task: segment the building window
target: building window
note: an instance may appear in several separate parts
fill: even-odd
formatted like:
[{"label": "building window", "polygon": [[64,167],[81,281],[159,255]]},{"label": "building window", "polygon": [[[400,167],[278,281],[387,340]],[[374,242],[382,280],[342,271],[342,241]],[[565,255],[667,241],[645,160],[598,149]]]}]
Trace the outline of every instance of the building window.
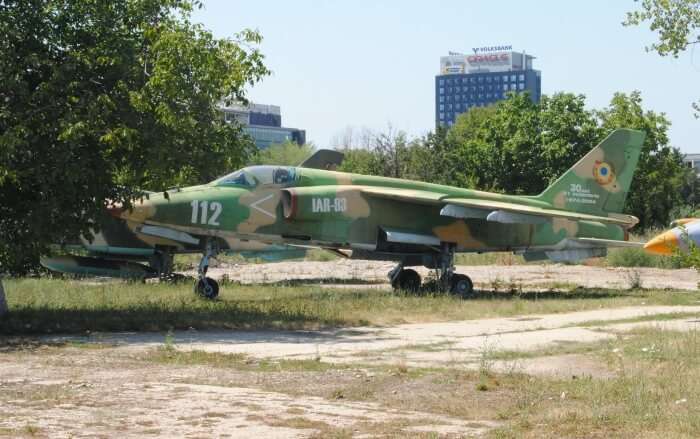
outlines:
[{"label": "building window", "polygon": [[441,112],[439,118],[442,120],[444,120],[445,115],[444,112]]},{"label": "building window", "polygon": [[495,82],[500,82],[500,76],[495,76],[494,79]]},{"label": "building window", "polygon": [[474,84],[476,81],[477,80],[473,77],[470,78],[470,83]]},{"label": "building window", "polygon": [[508,82],[508,75],[503,75],[503,80],[504,82]]},{"label": "building window", "polygon": [[448,79],[447,81],[447,85],[452,85],[452,79]]},{"label": "building window", "polygon": [[510,88],[512,89],[510,90],[516,90],[516,88],[517,84],[513,83]]},{"label": "building window", "polygon": [[444,111],[444,106],[442,103],[439,107],[440,111]]},{"label": "building window", "polygon": [[442,86],[444,86],[444,82],[446,82],[442,79],[439,80],[439,85]]},{"label": "building window", "polygon": [[511,75],[510,81],[513,82],[517,81],[516,80],[516,75]]},{"label": "building window", "polygon": [[481,76],[478,77],[478,82],[481,83],[483,83],[483,79],[485,79]]},{"label": "building window", "polygon": [[439,94],[444,94],[444,88],[442,87],[440,87],[439,92]]},{"label": "building window", "polygon": [[467,83],[467,78],[465,77],[462,78],[462,83],[465,84]]},{"label": "building window", "polygon": [[524,74],[520,74],[519,77],[519,81],[523,81],[525,80],[525,76]]},{"label": "building window", "polygon": [[447,104],[447,110],[450,111],[452,110],[452,104]]},{"label": "building window", "polygon": [[520,90],[524,90],[525,86],[525,84],[521,82],[521,83],[518,84],[518,89]]},{"label": "building window", "polygon": [[488,91],[492,91],[493,87],[494,86],[488,85],[487,88]]},{"label": "building window", "polygon": [[484,95],[481,93],[479,95],[478,93],[478,98],[479,100],[483,100]]},{"label": "building window", "polygon": [[509,87],[508,84],[504,83],[503,86],[503,90],[505,91],[506,89],[507,91]]},{"label": "building window", "polygon": [[443,96],[439,96],[439,102],[444,102],[445,97]]}]

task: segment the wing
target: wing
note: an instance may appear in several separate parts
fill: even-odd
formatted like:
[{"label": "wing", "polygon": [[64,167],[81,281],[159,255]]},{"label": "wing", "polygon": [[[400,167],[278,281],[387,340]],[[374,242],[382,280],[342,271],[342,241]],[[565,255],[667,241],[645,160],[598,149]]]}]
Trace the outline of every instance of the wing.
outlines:
[{"label": "wing", "polygon": [[484,219],[488,221],[515,224],[539,224],[544,223],[554,218],[559,218],[577,221],[582,220],[616,224],[625,227],[633,227],[637,222],[637,218],[628,215],[612,214],[608,216],[599,216],[546,207],[546,204],[532,200],[533,204],[541,204],[542,207],[505,201],[475,198],[465,198],[453,197],[443,193],[427,191],[393,188],[366,187],[361,191],[368,195],[383,198],[400,200],[419,204],[442,205],[441,215],[459,218],[471,218]]}]

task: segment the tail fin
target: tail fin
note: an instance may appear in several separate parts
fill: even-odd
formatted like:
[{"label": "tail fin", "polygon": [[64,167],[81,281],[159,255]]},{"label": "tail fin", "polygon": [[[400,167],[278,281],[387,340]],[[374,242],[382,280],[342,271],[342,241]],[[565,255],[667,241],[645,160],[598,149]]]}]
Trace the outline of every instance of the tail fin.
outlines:
[{"label": "tail fin", "polygon": [[609,213],[621,213],[627,196],[638,161],[645,136],[645,132],[626,129],[617,129],[609,134],[606,138],[539,195],[537,199],[549,203],[557,208],[583,213],[602,215]]}]

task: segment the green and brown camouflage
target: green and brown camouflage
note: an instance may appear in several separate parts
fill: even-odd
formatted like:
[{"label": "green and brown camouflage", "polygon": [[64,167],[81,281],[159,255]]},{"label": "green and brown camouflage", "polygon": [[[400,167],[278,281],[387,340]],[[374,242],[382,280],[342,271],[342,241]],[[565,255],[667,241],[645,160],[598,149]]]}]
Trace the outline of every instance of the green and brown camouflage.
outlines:
[{"label": "green and brown camouflage", "polygon": [[271,244],[288,244],[320,247],[352,252],[353,257],[401,260],[406,265],[434,265],[433,260],[445,243],[457,252],[513,251],[531,259],[572,260],[604,254],[607,247],[627,245],[627,231],[637,223],[636,217],[621,214],[644,139],[644,133],[620,128],[611,134],[542,193],[536,196],[515,196],[407,180],[286,166],[253,166],[231,173],[208,184],[158,193],[135,203],[131,210],[114,209],[112,213],[124,220],[136,231],[147,231],[153,236],[199,246],[204,239],[224,248],[229,240],[250,240]]},{"label": "green and brown camouflage", "polygon": [[203,252],[198,289],[212,281],[204,277],[210,256],[220,251],[263,252],[270,249],[318,247],[332,250],[353,258],[399,261],[399,266],[390,275],[393,284],[415,287],[421,283],[417,273],[403,267],[421,265],[440,270],[440,279],[460,291],[471,291],[471,282],[466,276],[453,274],[454,252],[512,251],[530,260],[548,259],[566,261],[605,255],[607,247],[637,245],[628,241],[628,231],[638,220],[622,212],[644,140],[644,133],[620,128],[612,133],[544,191],[537,196],[515,196],[400,179],[337,172],[330,170],[336,155],[321,151],[312,158],[313,167],[253,166],[231,173],[208,184],[147,194],[126,210],[116,206],[109,209],[114,218],[92,241],[80,243],[92,256],[98,255],[102,262],[86,261],[76,256],[49,260],[45,265],[58,270],[86,270],[93,273],[138,273],[140,268],[130,263],[135,259],[147,259],[152,267],[169,261],[155,260],[180,252]]}]

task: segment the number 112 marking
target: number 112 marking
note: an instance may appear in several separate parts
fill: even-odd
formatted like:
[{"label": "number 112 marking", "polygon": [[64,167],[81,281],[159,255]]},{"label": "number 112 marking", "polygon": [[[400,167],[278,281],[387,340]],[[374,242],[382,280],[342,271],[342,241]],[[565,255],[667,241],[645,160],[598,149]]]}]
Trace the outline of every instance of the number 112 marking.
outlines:
[{"label": "number 112 marking", "polygon": [[[196,200],[191,201],[192,211],[191,222],[194,224],[199,224],[216,226],[220,225],[218,220],[222,210],[222,204],[219,202],[211,202],[204,200],[202,201]],[[211,210],[211,215],[208,214]]]}]

